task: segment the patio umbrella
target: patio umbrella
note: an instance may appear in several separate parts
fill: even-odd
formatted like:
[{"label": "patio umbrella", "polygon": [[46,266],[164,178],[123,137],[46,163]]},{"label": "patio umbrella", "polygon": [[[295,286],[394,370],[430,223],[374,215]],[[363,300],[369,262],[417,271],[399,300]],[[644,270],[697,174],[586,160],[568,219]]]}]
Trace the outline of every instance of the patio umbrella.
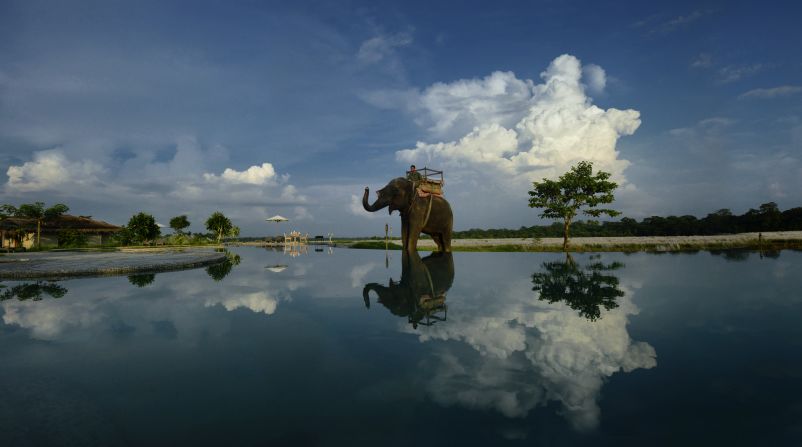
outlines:
[{"label": "patio umbrella", "polygon": [[289,219],[286,218],[280,215],[276,215],[266,219],[266,221],[276,222],[276,223],[288,221]]}]

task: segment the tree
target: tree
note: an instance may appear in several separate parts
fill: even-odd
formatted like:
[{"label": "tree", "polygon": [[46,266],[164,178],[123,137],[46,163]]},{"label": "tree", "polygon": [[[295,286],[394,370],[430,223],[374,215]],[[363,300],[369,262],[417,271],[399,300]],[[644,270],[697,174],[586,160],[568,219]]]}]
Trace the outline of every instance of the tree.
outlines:
[{"label": "tree", "polygon": [[127,229],[132,240],[139,243],[146,243],[154,240],[160,236],[161,232],[152,215],[142,212],[141,212],[131,217],[127,225]]},{"label": "tree", "polygon": [[22,204],[18,208],[8,205],[3,205],[2,210],[3,214],[9,213],[17,217],[35,219],[37,224],[37,248],[41,249],[41,226],[43,222],[53,221],[69,210],[69,207],[60,203],[46,209],[43,202],[36,202],[32,204]]},{"label": "tree", "polygon": [[544,178],[542,182],[533,182],[534,189],[530,191],[529,206],[533,208],[543,208],[540,218],[563,219],[563,250],[567,251],[571,222],[580,210],[585,214],[596,217],[603,214],[614,217],[620,214],[617,210],[605,209],[596,209],[597,205],[612,203],[614,199],[613,191],[619,186],[614,182],[609,181],[610,173],[600,171],[593,176],[592,162],[582,161],[555,181]]},{"label": "tree", "polygon": [[218,245],[224,237],[235,237],[239,235],[239,228],[233,225],[231,221],[225,215],[218,211],[216,211],[206,220],[206,229],[216,235]]},{"label": "tree", "polygon": [[184,229],[190,226],[190,223],[186,215],[182,215],[171,218],[169,222],[170,228],[174,230],[176,234],[183,234]]}]

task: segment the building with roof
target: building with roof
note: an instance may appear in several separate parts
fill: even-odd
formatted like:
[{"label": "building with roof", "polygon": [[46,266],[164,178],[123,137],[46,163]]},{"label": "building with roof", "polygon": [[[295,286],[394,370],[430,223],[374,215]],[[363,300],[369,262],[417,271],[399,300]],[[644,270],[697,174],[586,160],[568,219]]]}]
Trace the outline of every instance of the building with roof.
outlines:
[{"label": "building with roof", "polygon": [[[59,235],[66,231],[72,231],[85,235],[89,246],[99,246],[106,242],[111,235],[121,230],[121,227],[102,221],[93,219],[89,216],[76,216],[65,214],[49,221],[43,221],[41,227],[41,247],[57,247],[59,243]],[[36,245],[37,219],[16,217],[8,217],[0,221],[0,241],[3,249],[28,249]]]}]

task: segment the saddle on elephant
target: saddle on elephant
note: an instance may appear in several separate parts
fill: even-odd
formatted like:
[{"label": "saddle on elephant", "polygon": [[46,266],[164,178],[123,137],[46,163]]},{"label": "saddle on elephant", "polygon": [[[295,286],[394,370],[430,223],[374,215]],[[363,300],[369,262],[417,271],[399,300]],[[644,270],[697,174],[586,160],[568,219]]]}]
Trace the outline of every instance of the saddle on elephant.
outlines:
[{"label": "saddle on elephant", "polygon": [[[417,171],[414,180],[417,195],[422,198],[427,198],[433,195],[443,197],[443,187],[444,185],[443,172],[425,167]],[[409,179],[411,171],[407,171],[407,176]]]}]

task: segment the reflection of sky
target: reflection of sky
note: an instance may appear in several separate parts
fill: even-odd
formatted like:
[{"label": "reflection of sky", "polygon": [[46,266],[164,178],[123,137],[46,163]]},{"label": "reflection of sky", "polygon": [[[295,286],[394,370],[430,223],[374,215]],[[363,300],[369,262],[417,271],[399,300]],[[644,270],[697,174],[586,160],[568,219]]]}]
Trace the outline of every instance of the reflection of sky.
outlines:
[{"label": "reflection of sky", "polygon": [[[472,408],[496,410],[509,417],[522,417],[534,408],[557,400],[562,406],[562,411],[575,427],[582,429],[594,428],[599,422],[598,398],[605,379],[620,371],[628,372],[640,368],[653,368],[656,364],[655,349],[647,343],[632,341],[627,330],[629,317],[637,313],[632,290],[624,287],[625,295],[618,300],[619,307],[610,311],[602,311],[602,317],[596,322],[589,321],[563,303],[548,303],[537,299],[537,292],[532,291],[531,273],[539,269],[537,264],[521,268],[516,257],[490,255],[495,258],[482,269],[470,268],[473,274],[469,277],[459,275],[454,289],[449,292],[450,310],[447,323],[439,324],[416,331],[401,323],[402,330],[417,333],[421,343],[435,340],[459,341],[463,344],[444,343],[437,350],[437,361],[432,362],[428,388],[437,401],[447,405],[458,404]],[[500,271],[515,279],[499,283]],[[472,348],[465,351],[462,344]]]},{"label": "reflection of sky", "polygon": [[[208,277],[204,269],[157,274],[153,283],[141,288],[130,284],[126,277],[82,278],[58,283],[70,291],[61,298],[0,302],[0,396],[0,421],[57,420],[50,416],[59,411],[66,430],[84,430],[91,419],[112,431],[117,423],[141,445],[164,433],[183,436],[210,432],[197,424],[198,411],[223,422],[213,428],[250,437],[251,443],[280,444],[280,437],[297,427],[310,427],[324,440],[336,439],[343,444],[381,444],[390,432],[399,443],[421,439],[489,445],[499,433],[508,438],[548,439],[555,445],[570,444],[571,436],[598,437],[635,432],[633,439],[650,438],[655,433],[687,439],[702,416],[712,432],[763,433],[767,423],[781,424],[798,404],[801,364],[798,358],[800,304],[800,253],[784,252],[779,259],[733,261],[708,255],[602,255],[602,261],[622,261],[627,267],[615,271],[625,295],[596,322],[589,322],[564,304],[539,301],[530,279],[544,262],[564,259],[561,254],[455,253],[455,282],[448,294],[448,320],[416,330],[381,306],[365,309],[358,281],[386,283],[389,278],[400,279],[399,258],[386,270],[383,251],[339,250],[333,257],[321,252],[293,258],[253,248],[241,248],[242,261],[219,283]],[[731,421],[747,408],[752,425],[732,428]],[[284,263],[288,268],[276,274],[264,266]],[[459,433],[441,428],[459,422]],[[586,264],[588,255],[576,255],[577,263]],[[253,419],[240,418],[245,405]],[[5,432],[0,422],[0,446]]]}]

